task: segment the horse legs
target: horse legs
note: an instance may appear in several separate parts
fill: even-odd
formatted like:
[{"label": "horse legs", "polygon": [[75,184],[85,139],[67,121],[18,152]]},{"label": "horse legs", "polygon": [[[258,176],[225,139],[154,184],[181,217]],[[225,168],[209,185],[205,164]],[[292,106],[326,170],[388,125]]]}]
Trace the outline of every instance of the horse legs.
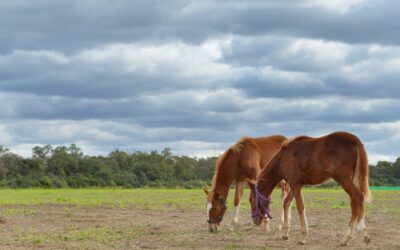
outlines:
[{"label": "horse legs", "polygon": [[358,231],[363,231],[364,238],[364,242],[368,244],[369,243],[371,242],[370,238],[368,234],[367,229],[365,225],[364,212],[364,206],[360,215],[357,220],[357,224],[356,227]]},{"label": "horse legs", "polygon": [[[290,188],[288,184],[284,181],[280,182],[284,184],[281,186],[282,190],[281,194],[282,208],[281,218],[281,222],[279,226],[279,230],[281,230],[283,226],[284,222],[285,210],[285,201],[287,197],[288,197],[290,192]],[[289,221],[290,219],[291,214],[289,211]],[[290,210],[290,205],[289,208]],[[293,200],[293,197],[292,198]],[[291,203],[291,200],[290,201]]]},{"label": "horse legs", "polygon": [[353,236],[355,230],[356,222],[357,220],[359,223],[359,228],[363,228],[361,229],[364,230],[364,241],[368,243],[370,241],[365,227],[363,215],[363,202],[364,200],[362,192],[356,187],[351,179],[346,180],[336,180],[350,196],[351,204],[352,215],[349,224],[349,226],[341,243],[342,246],[347,246],[348,242]]},{"label": "horse legs", "polygon": [[291,192],[289,192],[283,201],[283,220],[281,228],[282,226],[283,231],[286,231],[286,235],[285,233],[282,237],[282,239],[287,240],[289,237],[290,226],[291,220],[291,203],[294,197],[293,193]]},{"label": "horse legs", "polygon": [[[278,228],[281,230],[283,226],[284,222],[284,216],[285,212],[284,203],[285,200],[288,196],[290,191],[290,187],[289,186],[286,182],[282,180],[278,185],[281,189],[281,194],[282,208],[280,224]],[[269,218],[265,218],[263,221],[264,231],[270,231],[269,222]],[[289,221],[290,219],[290,212],[289,213]],[[292,199],[290,201],[293,199],[293,196]],[[290,207],[289,210],[290,211]]]},{"label": "horse legs", "polygon": [[232,217],[231,226],[232,224],[232,230],[236,228],[237,228],[239,215],[240,206],[240,202],[243,194],[244,182],[238,182],[240,181],[236,182],[236,187],[234,201],[234,211]]},{"label": "horse legs", "polygon": [[269,218],[264,218],[263,222],[263,226],[264,232],[269,232],[270,230],[269,222]]},{"label": "horse legs", "polygon": [[308,233],[308,228],[307,221],[305,213],[303,197],[301,193],[301,187],[299,186],[294,188],[293,187],[292,191],[296,200],[296,204],[300,219],[301,227],[301,231],[302,237],[300,241],[298,242],[301,244],[305,244]]}]

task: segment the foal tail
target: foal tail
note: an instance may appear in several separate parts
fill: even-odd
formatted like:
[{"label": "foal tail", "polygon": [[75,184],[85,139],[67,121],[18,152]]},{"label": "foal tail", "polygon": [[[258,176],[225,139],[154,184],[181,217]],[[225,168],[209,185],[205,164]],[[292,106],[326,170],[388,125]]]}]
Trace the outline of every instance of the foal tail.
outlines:
[{"label": "foal tail", "polygon": [[370,203],[372,197],[371,193],[369,189],[369,180],[368,182],[369,174],[369,169],[367,155],[363,145],[360,141],[357,144],[357,160],[356,167],[353,179],[353,183],[360,189],[364,196],[364,201]]}]

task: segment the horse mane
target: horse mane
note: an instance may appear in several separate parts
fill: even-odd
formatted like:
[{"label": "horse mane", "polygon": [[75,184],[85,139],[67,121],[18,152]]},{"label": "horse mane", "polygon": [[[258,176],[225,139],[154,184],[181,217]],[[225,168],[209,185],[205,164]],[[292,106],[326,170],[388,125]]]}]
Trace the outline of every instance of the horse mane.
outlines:
[{"label": "horse mane", "polygon": [[303,141],[307,139],[309,139],[313,138],[305,135],[300,135],[302,136],[295,136],[297,137],[287,139],[282,142],[281,147],[282,148],[286,148],[288,147],[294,143],[299,141]]},{"label": "horse mane", "polygon": [[218,174],[221,167],[221,166],[229,154],[231,152],[235,154],[241,153],[240,152],[244,146],[245,141],[246,141],[250,138],[248,137],[242,137],[233,145],[226,150],[219,158],[216,163],[215,171],[213,176],[212,183],[210,191],[210,195],[213,195],[216,184]]}]

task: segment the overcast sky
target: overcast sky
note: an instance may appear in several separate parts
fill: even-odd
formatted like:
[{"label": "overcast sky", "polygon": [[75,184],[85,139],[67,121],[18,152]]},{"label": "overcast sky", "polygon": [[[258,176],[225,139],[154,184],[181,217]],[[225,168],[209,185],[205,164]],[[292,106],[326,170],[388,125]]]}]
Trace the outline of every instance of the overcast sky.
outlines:
[{"label": "overcast sky", "polygon": [[290,137],[302,134],[320,136],[336,130],[350,131],[359,136],[366,146],[371,163],[381,160],[393,160],[400,155],[400,20],[399,15],[400,1],[348,0],[239,1],[121,0],[10,0],[0,2],[0,144],[23,156],[31,156],[31,148],[37,145],[68,145],[74,142],[90,155],[107,154],[114,149],[126,150],[130,152],[160,150],[168,146],[178,155],[207,156],[219,154],[241,137],[280,134]]}]

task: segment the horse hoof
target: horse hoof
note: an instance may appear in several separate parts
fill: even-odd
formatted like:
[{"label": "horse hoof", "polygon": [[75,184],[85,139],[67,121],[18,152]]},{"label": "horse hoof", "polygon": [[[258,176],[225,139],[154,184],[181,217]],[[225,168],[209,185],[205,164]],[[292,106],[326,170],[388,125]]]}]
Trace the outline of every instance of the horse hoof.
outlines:
[{"label": "horse hoof", "polygon": [[306,241],[304,240],[300,240],[298,243],[301,245],[305,245],[306,243]]},{"label": "horse hoof", "polygon": [[285,235],[283,236],[282,237],[283,240],[288,240],[289,238],[289,236]]},{"label": "horse hoof", "polygon": [[364,242],[367,244],[368,244],[372,241],[371,240],[369,236],[365,236],[364,238]]}]

